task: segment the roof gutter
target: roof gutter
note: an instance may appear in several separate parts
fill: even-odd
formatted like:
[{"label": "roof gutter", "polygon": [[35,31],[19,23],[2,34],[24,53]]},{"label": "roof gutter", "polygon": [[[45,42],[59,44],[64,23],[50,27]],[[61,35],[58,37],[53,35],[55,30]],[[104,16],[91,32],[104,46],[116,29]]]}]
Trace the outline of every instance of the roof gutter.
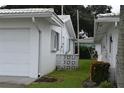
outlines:
[{"label": "roof gutter", "polygon": [[8,14],[0,14],[0,18],[28,18],[33,17],[31,18],[35,17],[38,17],[49,18],[53,21],[57,23],[59,26],[64,25],[64,22],[58,17],[56,13],[52,12],[46,12],[44,13],[16,13],[12,14],[14,13]]},{"label": "roof gutter", "polygon": [[22,12],[22,14],[18,13],[14,14],[0,14],[0,18],[24,18],[37,17],[51,17],[51,15],[48,11],[48,13],[31,13],[33,14],[27,13],[23,14]]}]

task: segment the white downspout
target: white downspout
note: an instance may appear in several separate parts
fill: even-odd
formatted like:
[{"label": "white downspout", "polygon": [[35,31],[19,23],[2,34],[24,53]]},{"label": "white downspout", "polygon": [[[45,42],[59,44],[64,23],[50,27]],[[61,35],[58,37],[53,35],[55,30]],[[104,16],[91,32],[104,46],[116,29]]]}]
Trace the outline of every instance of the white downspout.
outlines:
[{"label": "white downspout", "polygon": [[38,30],[39,34],[39,41],[38,54],[38,76],[39,78],[41,74],[40,71],[40,46],[41,48],[40,44],[41,40],[40,42],[41,37],[40,39],[41,31],[36,23],[35,17],[32,17],[32,21],[37,30]]}]

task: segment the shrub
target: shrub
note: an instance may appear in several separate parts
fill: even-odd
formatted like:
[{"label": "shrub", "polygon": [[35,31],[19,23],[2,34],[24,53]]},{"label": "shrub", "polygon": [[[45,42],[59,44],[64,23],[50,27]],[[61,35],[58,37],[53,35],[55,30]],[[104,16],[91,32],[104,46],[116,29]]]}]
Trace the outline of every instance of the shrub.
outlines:
[{"label": "shrub", "polygon": [[89,50],[87,50],[91,48],[84,46],[80,46],[80,59],[90,59],[91,58],[90,55]]},{"label": "shrub", "polygon": [[109,76],[109,70],[110,64],[105,62],[101,62],[95,61],[96,62],[92,62],[91,66],[90,75],[90,79],[98,84],[99,84],[103,81],[108,80]]},{"label": "shrub", "polygon": [[112,88],[113,87],[111,82],[107,81],[103,81],[105,82],[101,82],[99,86],[101,88]]}]

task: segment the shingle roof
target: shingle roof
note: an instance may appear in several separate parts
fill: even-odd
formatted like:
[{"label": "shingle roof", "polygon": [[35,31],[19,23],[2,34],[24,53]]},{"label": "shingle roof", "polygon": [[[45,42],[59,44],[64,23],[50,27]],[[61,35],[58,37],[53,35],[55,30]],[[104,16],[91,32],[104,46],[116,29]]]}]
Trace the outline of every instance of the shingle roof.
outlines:
[{"label": "shingle roof", "polygon": [[51,8],[30,8],[26,9],[0,9],[0,14],[16,14],[29,13],[42,13],[49,12],[53,12],[55,11]]}]

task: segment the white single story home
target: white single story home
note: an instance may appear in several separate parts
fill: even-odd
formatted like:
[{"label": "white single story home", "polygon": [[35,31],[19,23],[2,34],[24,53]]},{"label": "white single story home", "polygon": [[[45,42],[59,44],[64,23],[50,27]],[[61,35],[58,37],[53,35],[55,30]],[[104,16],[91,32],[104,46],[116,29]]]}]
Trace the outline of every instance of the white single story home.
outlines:
[{"label": "white single story home", "polygon": [[119,25],[119,17],[118,15],[104,14],[103,15],[99,15],[97,19],[95,19],[94,26],[94,36],[95,48],[98,54],[98,59],[96,60],[100,61],[109,62],[110,64],[110,80],[113,80],[111,81],[116,82],[116,65],[117,59],[118,43],[119,28],[118,23]]},{"label": "white single story home", "polygon": [[24,76],[34,78],[38,78],[38,76],[42,76],[47,74],[53,71],[56,67],[56,54],[69,54],[67,53],[73,54],[75,49],[74,45],[74,41],[76,38],[70,16],[68,15],[60,15],[56,15],[53,9],[41,9],[38,8],[34,9],[0,9],[0,75],[11,76]]},{"label": "white single story home", "polygon": [[61,46],[63,47],[63,50],[57,54],[75,54],[75,45],[76,37],[74,29],[72,23],[70,15],[58,15],[58,16],[64,23],[62,33],[62,35],[61,39],[62,37],[62,42]]}]

